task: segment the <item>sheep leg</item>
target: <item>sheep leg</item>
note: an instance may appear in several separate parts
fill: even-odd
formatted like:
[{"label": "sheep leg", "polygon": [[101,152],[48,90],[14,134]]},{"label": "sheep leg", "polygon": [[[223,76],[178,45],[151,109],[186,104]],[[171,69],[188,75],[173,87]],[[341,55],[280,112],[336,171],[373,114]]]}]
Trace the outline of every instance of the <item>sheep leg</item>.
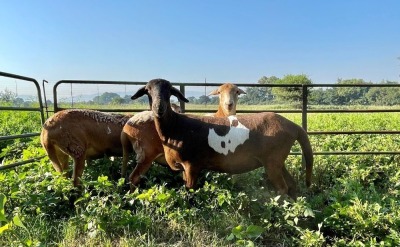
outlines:
[{"label": "sheep leg", "polygon": [[190,189],[195,187],[200,171],[200,170],[193,165],[189,165],[191,164],[187,165],[183,165],[184,169],[184,174],[185,186]]},{"label": "sheep leg", "polygon": [[127,170],[127,164],[129,160],[130,150],[129,148],[128,148],[130,144],[129,140],[124,132],[122,132],[121,135],[121,141],[123,153],[123,157],[121,171],[121,177],[124,178],[125,178]]},{"label": "sheep leg", "polygon": [[283,172],[283,168],[284,166],[279,162],[269,162],[267,172],[269,178],[271,182],[274,186],[280,195],[288,194],[288,185],[286,184],[284,176],[286,176],[284,170]]},{"label": "sheep leg", "polygon": [[140,176],[148,171],[151,166],[153,159],[151,158],[147,158],[142,162],[138,163],[132,172],[129,177],[129,179],[131,186],[131,191],[134,190],[139,183],[140,181]]},{"label": "sheep leg", "polygon": [[286,183],[288,187],[288,194],[291,198],[296,199],[297,197],[297,188],[296,183],[293,177],[288,171],[285,166],[282,169],[283,175]]},{"label": "sheep leg", "polygon": [[129,160],[129,156],[130,154],[128,150],[124,147],[123,148],[123,157],[121,171],[121,177],[124,178],[125,178],[127,170],[127,164]]},{"label": "sheep leg", "polygon": [[81,157],[74,157],[74,162],[73,179],[73,184],[76,188],[77,187],[80,185],[80,180],[83,173],[84,168],[85,164],[85,157],[83,156],[79,156]]},{"label": "sheep leg", "polygon": [[46,146],[46,150],[49,158],[52,163],[54,169],[58,172],[62,173],[67,169],[68,163],[68,155],[64,153],[60,150],[54,145],[53,144],[49,144]]}]

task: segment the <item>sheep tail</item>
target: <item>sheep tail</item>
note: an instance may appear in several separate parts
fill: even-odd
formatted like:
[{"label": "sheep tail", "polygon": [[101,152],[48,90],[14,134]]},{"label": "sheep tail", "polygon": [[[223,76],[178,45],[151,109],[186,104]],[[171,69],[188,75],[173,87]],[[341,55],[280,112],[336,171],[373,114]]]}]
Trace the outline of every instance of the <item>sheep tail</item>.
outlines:
[{"label": "sheep tail", "polygon": [[303,153],[303,158],[305,162],[306,168],[306,183],[307,187],[310,187],[312,178],[313,160],[313,153],[312,149],[307,133],[304,129],[299,126],[299,133],[297,141],[299,142]]}]

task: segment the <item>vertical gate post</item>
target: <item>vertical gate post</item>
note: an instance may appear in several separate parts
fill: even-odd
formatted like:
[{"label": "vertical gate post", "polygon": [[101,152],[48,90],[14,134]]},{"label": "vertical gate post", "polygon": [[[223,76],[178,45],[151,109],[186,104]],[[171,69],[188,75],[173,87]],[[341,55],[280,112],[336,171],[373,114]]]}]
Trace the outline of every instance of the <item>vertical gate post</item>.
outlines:
[{"label": "vertical gate post", "polygon": [[308,124],[307,123],[307,116],[308,98],[308,89],[307,85],[304,85],[303,83],[302,88],[302,127],[307,131]]},{"label": "vertical gate post", "polygon": [[[308,98],[308,89],[307,85],[302,84],[302,126],[307,133],[307,116]],[[302,166],[304,169],[306,165],[304,153],[302,153]]]}]

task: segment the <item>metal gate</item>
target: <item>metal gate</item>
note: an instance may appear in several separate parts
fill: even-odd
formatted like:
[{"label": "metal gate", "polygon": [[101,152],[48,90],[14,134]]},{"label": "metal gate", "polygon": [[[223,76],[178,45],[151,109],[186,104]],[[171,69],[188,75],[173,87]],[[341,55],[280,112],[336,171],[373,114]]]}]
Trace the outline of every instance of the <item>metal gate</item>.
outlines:
[{"label": "metal gate", "polygon": [[[308,104],[309,98],[308,92],[310,88],[317,87],[321,88],[346,87],[383,87],[400,88],[400,84],[354,84],[350,85],[334,84],[291,85],[263,84],[235,84],[240,87],[285,87],[298,88],[302,93],[301,109],[281,110],[268,109],[268,106],[261,111],[270,111],[280,113],[297,113],[302,115],[302,127],[307,130],[308,126],[308,117],[310,113],[318,114],[333,113],[361,113],[366,114],[380,112],[400,113],[400,109],[358,109],[348,110],[336,109],[310,109]],[[64,109],[77,108],[77,107],[61,107],[59,103],[59,93],[58,89],[60,85],[66,84],[72,86],[77,84],[90,85],[114,85],[137,86],[143,86],[147,82],[111,81],[92,81],[70,80],[62,80],[56,83],[53,88],[53,96],[54,104],[53,111],[49,110],[43,105],[40,87],[39,83],[35,79],[23,76],[2,72],[0,72],[0,77],[20,80],[27,83],[33,83],[36,89],[36,93],[38,97],[39,107],[14,107],[0,106],[0,111],[28,111],[39,112],[41,117],[41,125],[45,120],[45,112],[56,112]],[[308,131],[308,135],[351,135],[355,134],[364,135],[373,135],[377,134],[390,135],[400,135],[400,130],[386,131],[363,131]],[[332,151],[328,152],[322,151],[313,153],[316,155],[399,155],[400,151],[394,150],[390,151],[370,151],[366,152],[354,151],[355,152]],[[185,95],[187,87],[216,87],[220,85],[216,83],[180,83],[174,82],[173,85],[179,88],[181,92]],[[21,138],[34,137],[39,136],[41,133],[23,133],[18,135],[0,136],[0,141],[13,140]],[[4,166],[0,166],[0,170],[3,170],[22,165],[34,162],[44,156],[9,164]],[[148,110],[148,107],[141,109],[125,109],[121,108],[105,109],[100,108],[95,110],[110,112],[135,112]],[[181,103],[182,112],[197,113],[211,112],[210,110],[198,109],[185,110],[185,105]],[[240,110],[239,108],[238,113],[245,113],[260,112],[255,110]],[[297,155],[302,154],[294,152],[293,155]]]},{"label": "metal gate", "polygon": [[[2,72],[0,72],[0,77],[13,79],[28,83],[33,83],[36,89],[36,93],[38,98],[39,107],[24,107],[4,106],[0,106],[0,111],[24,111],[39,112],[41,119],[41,124],[43,124],[45,120],[42,100],[40,88],[39,83],[35,79],[23,76]],[[35,137],[40,135],[40,133],[23,133],[16,135],[0,136],[0,141],[12,140],[31,137]],[[2,166],[0,166],[0,171],[22,165],[34,162],[44,157],[45,156],[35,157],[30,159]]]}]

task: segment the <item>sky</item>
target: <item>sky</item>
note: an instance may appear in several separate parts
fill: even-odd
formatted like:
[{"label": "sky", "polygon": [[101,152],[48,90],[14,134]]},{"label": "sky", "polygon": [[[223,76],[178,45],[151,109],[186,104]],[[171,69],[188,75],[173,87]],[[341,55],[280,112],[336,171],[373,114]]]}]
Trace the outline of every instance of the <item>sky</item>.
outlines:
[{"label": "sky", "polygon": [[280,78],[289,74],[305,74],[315,83],[336,83],[338,79],[363,79],[368,82],[379,83],[383,80],[400,81],[400,0],[373,0],[338,0],[334,1],[296,0],[206,0],[196,1],[180,0],[114,1],[94,0],[48,0],[16,0],[10,1],[0,0],[0,71],[31,77],[39,81],[45,79],[51,84],[63,79],[141,81],[148,81],[155,78],[162,78],[175,82],[211,82],[256,83],[263,76],[276,76]]}]

